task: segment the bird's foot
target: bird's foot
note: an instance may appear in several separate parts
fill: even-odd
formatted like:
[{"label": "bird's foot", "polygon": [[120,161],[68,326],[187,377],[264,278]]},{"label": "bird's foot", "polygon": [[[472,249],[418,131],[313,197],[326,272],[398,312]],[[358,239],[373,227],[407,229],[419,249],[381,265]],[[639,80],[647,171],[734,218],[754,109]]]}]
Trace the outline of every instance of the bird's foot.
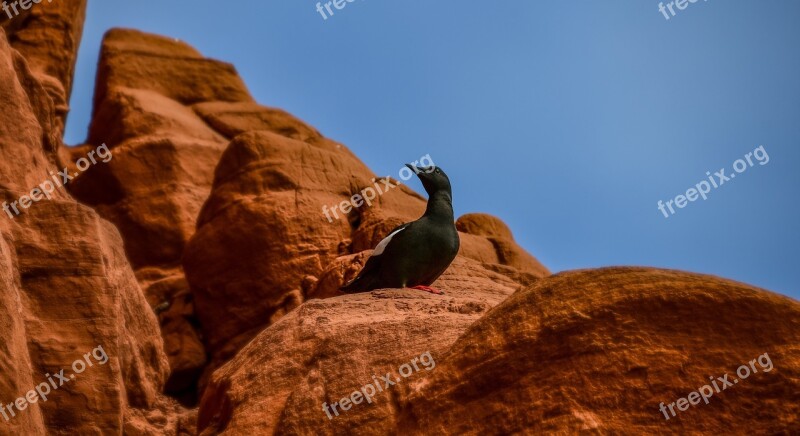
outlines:
[{"label": "bird's foot", "polygon": [[418,286],[411,287],[411,289],[421,290],[424,291],[429,292],[436,295],[442,295],[446,294],[443,291],[427,286],[420,285]]}]

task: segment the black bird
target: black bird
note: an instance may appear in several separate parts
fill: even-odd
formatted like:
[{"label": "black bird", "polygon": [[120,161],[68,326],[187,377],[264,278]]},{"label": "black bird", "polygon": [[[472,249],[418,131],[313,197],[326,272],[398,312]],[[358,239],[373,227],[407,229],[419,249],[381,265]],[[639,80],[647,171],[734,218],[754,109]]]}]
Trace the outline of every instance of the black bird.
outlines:
[{"label": "black bird", "polygon": [[358,276],[340,289],[344,292],[349,293],[365,292],[382,288],[398,288],[409,287],[440,295],[444,293],[429,286],[443,273],[455,258],[460,244],[459,237],[454,222],[451,186],[448,176],[439,168],[435,166],[417,168],[410,164],[406,164],[420,179],[429,197],[426,210],[423,216],[415,221],[401,225],[392,230],[389,235],[378,244]]}]

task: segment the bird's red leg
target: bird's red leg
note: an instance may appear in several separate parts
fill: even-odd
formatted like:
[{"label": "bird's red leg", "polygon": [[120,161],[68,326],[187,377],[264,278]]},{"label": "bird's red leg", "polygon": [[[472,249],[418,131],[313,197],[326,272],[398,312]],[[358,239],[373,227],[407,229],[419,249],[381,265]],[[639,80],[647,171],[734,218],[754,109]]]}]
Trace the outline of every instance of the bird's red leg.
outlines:
[{"label": "bird's red leg", "polygon": [[442,295],[446,294],[442,291],[428,286],[418,285],[410,288],[413,289],[425,291],[434,294],[438,295]]}]

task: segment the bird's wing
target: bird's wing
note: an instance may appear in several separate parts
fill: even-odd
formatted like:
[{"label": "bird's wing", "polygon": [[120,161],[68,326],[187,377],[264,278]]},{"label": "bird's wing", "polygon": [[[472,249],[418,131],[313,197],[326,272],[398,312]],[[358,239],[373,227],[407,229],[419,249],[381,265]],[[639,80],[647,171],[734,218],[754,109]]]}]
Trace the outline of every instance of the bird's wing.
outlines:
[{"label": "bird's wing", "polygon": [[392,240],[393,237],[408,227],[412,223],[405,223],[392,230],[389,235],[382,240],[375,248],[373,252],[356,278],[342,287],[341,290],[345,292],[362,292],[370,289],[372,276],[378,272],[381,257],[380,256]]},{"label": "bird's wing", "polygon": [[397,227],[391,231],[389,235],[382,240],[375,248],[371,256],[371,257],[380,256],[392,240],[393,237],[400,232],[406,229],[412,223],[407,223]]}]

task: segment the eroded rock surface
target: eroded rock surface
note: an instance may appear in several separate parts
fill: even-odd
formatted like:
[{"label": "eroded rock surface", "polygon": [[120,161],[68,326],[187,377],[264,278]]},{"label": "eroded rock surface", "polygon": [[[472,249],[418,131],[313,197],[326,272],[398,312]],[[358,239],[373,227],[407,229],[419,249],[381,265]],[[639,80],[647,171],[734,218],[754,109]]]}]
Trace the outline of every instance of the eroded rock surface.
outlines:
[{"label": "eroded rock surface", "polygon": [[[796,434],[800,393],[800,302],[736,282],[703,275],[647,268],[614,268],[568,272],[544,278],[504,299],[500,278],[465,273],[461,263],[445,277],[447,296],[438,297],[408,290],[391,290],[310,301],[261,333],[230,362],[216,372],[201,404],[199,423],[202,434],[247,434],[257,431],[278,434],[570,434],[589,432],[616,434],[695,433]],[[727,372],[731,386],[711,396],[709,404],[701,403],[666,420],[658,404],[675,402]],[[322,406],[337,402],[389,372],[396,384],[377,394],[370,405],[363,398],[329,419]],[[402,365],[430,350],[436,367],[412,372],[408,378],[401,377]],[[736,370],[767,353],[772,367],[763,359],[754,365],[760,371],[734,383]],[[467,286],[449,278],[475,277]]]},{"label": "eroded rock surface", "polygon": [[[91,167],[70,185],[70,192],[118,227],[125,242],[126,252],[153,307],[158,308],[173,372],[167,389],[180,398],[195,388],[187,380],[206,366],[198,345],[201,341],[212,362],[205,375],[231,357],[253,336],[312,296],[323,296],[315,285],[338,257],[371,249],[397,224],[419,218],[425,207],[425,199],[395,180],[378,178],[346,148],[285,111],[256,104],[231,64],[205,58],[185,42],[133,30],[113,29],[104,38],[96,81],[93,118],[86,145],[71,150],[70,161],[105,143],[113,151],[113,160]],[[473,224],[464,234],[463,255],[524,284],[549,272],[516,244],[510,234],[481,234],[481,229],[505,227],[495,218],[482,215],[464,219]],[[325,215],[323,207],[333,207],[368,187],[387,190],[362,208]]]},{"label": "eroded rock surface", "polygon": [[[429,351],[434,364],[468,326],[517,289],[517,283],[484,268],[476,261],[460,257],[441,279],[439,285],[448,295],[438,296],[415,290],[388,289],[361,294],[310,300],[261,333],[229,362],[215,373],[201,404],[199,427],[202,434],[244,434],[255,432],[266,434],[385,434],[395,428],[397,402],[403,390],[403,382],[378,394],[372,404],[357,405],[330,421],[323,409],[323,403],[331,404],[386,373],[393,373],[392,380],[398,377],[398,366]],[[419,371],[407,379],[414,380],[435,369],[425,369],[418,364]]]},{"label": "eroded rock surface", "polygon": [[[519,432],[572,434],[584,431],[613,434],[695,433],[700,434],[794,434],[800,430],[800,302],[730,280],[683,272],[632,267],[568,272],[546,278],[507,299],[467,329],[425,380],[415,381],[399,407],[403,416],[397,427],[400,434],[511,434]],[[714,380],[722,388],[727,385],[717,380],[727,373],[732,385],[685,411],[678,411],[668,420],[659,408],[661,402],[672,403]],[[754,364],[757,372],[742,380],[735,371],[766,353],[767,357]]]},{"label": "eroded rock surface", "polygon": [[[81,41],[86,5],[86,0],[60,0],[53,2],[44,2],[37,4],[28,3],[33,6],[26,10],[17,5],[17,10],[21,14],[10,19],[7,12],[0,13],[0,26],[5,30],[8,41],[27,61],[34,75],[52,101],[54,110],[52,114],[48,113],[46,119],[40,115],[43,121],[52,124],[52,135],[45,140],[54,150],[63,135],[65,122],[69,109],[69,102],[78,49]],[[10,5],[14,2],[8,2],[10,12]]]},{"label": "eroded rock surface", "polygon": [[[125,29],[113,29],[105,35],[97,72],[92,122],[87,142],[89,148],[106,143],[113,152],[113,159],[105,164],[92,166],[71,185],[71,192],[83,202],[92,206],[119,228],[125,239],[128,256],[136,268],[179,266],[185,244],[194,232],[196,216],[210,191],[214,169],[228,140],[206,124],[191,108],[193,103],[222,100],[250,101],[247,90],[231,65],[205,58],[187,44],[168,38]],[[73,161],[84,154],[85,147],[73,150]]]},{"label": "eroded rock surface", "polygon": [[[214,123],[227,123],[220,130],[240,133],[231,141],[216,169],[213,190],[198,219],[198,228],[185,252],[184,267],[195,297],[196,307],[212,357],[212,369],[229,359],[261,330],[281,318],[311,297],[323,298],[337,295],[336,291],[346,278],[344,272],[353,270],[352,265],[343,265],[337,258],[371,249],[397,225],[417,219],[425,210],[425,200],[405,186],[393,187],[398,181],[388,178],[385,184],[341,144],[322,137],[299,120],[289,119],[285,113],[265,110],[254,112],[246,105],[237,111],[230,105],[220,105]],[[517,280],[518,285],[550,273],[514,243],[509,233],[491,237],[508,245],[500,252],[491,239],[479,234],[464,234],[471,242],[462,254],[482,262],[487,269],[504,269],[507,276],[529,275],[528,280]],[[376,185],[385,191],[369,203],[336,217],[330,210],[358,193]],[[494,218],[482,215],[478,222],[500,222]],[[211,119],[210,108],[204,108],[205,117]],[[507,252],[517,253],[517,257],[500,255]],[[481,246],[489,248],[490,253],[481,253]],[[260,129],[241,134],[244,128]],[[237,112],[243,117],[235,122]],[[514,259],[513,267],[506,259]]]},{"label": "eroded rock surface", "polygon": [[22,198],[46,181],[52,180],[52,172],[59,170],[60,125],[52,121],[57,117],[58,106],[26,59],[8,44],[5,33],[0,30],[0,118],[0,195],[3,201],[18,208],[20,215],[3,211],[0,220],[0,306],[0,398],[7,405],[47,380],[47,374],[55,374],[64,368],[66,376],[74,372],[72,363],[101,346],[109,358],[105,364],[96,363],[49,394],[48,401],[39,401],[11,412],[6,408],[10,420],[0,419],[0,434],[119,434],[125,426],[135,426],[149,432],[175,433],[167,425],[167,420],[151,419],[155,409],[166,410],[171,401],[161,394],[168,367],[157,322],[138,285],[124,252],[121,238],[116,228],[88,207],[78,204],[61,187],[32,205]]},{"label": "eroded rock surface", "polygon": [[209,125],[192,107],[196,104],[215,104],[219,102],[252,102],[247,89],[230,64],[206,58],[189,45],[177,40],[127,29],[113,29],[104,36],[96,81],[93,116],[86,145],[72,149],[70,159],[74,161],[102,144],[107,144],[113,152],[112,160],[91,167],[71,184],[70,192],[118,227],[124,239],[127,255],[154,310],[158,311],[172,371],[166,390],[190,405],[196,394],[196,382],[207,362],[206,352],[194,311],[194,302],[180,264],[185,244],[194,233],[198,214],[211,189],[214,169],[229,139]]}]

